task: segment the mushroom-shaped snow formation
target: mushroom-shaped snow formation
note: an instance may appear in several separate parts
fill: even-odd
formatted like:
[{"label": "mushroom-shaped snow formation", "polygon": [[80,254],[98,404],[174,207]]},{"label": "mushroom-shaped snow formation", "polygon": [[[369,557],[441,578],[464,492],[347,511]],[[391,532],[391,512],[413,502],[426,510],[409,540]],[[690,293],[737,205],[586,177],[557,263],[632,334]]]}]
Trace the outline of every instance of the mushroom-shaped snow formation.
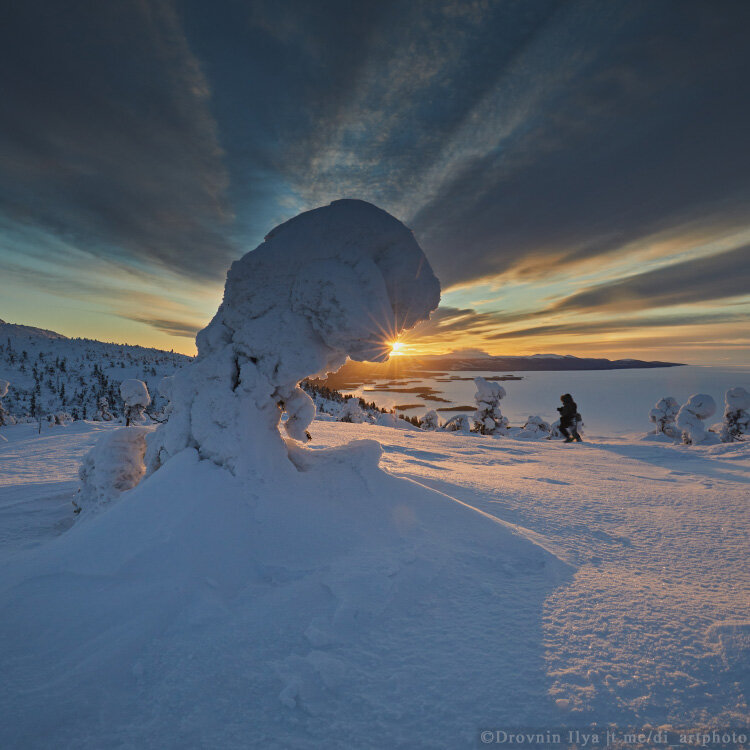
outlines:
[{"label": "mushroom-shaped snow formation", "polygon": [[649,413],[649,418],[655,425],[655,434],[665,434],[671,437],[676,437],[675,423],[675,418],[680,408],[679,404],[673,397],[664,397],[658,401]]},{"label": "mushroom-shaped snow formation", "polygon": [[120,393],[125,403],[124,411],[127,425],[134,421],[142,421],[145,408],[152,402],[146,385],[143,381],[135,379],[129,379],[122,382],[120,386]]},{"label": "mushroom-shaped snow formation", "polygon": [[393,342],[402,331],[429,317],[440,301],[440,285],[411,231],[388,213],[368,203],[356,200],[342,200],[300,215],[272,230],[260,246],[233,264],[228,273],[223,301],[212,322],[197,335],[198,356],[193,364],[174,375],[171,419],[149,438],[147,464],[150,472],[187,446],[197,447],[200,456],[239,473],[262,467],[267,471],[287,464],[288,452],[277,428],[283,411],[288,415],[283,427],[290,437],[303,441],[315,411],[311,398],[297,386],[303,377],[337,370],[346,359],[386,361]]},{"label": "mushroom-shaped snow formation", "polygon": [[684,443],[689,445],[703,442],[707,436],[707,430],[702,420],[712,416],[716,410],[715,400],[709,394],[693,394],[681,408],[676,417],[676,425]]},{"label": "mushroom-shaped snow formation", "polygon": [[750,393],[742,387],[735,387],[727,390],[725,396],[724,422],[721,427],[720,436],[722,442],[731,442],[741,440],[741,435],[750,431]]}]

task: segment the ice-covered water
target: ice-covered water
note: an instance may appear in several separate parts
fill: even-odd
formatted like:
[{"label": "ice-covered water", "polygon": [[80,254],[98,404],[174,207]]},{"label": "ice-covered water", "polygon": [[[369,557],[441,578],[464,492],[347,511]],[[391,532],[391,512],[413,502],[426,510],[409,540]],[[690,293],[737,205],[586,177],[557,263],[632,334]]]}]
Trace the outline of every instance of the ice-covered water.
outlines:
[{"label": "ice-covered water", "polygon": [[[501,404],[512,425],[522,424],[529,415],[538,415],[553,422],[558,416],[556,411],[561,393],[570,392],[578,403],[588,435],[621,435],[645,432],[652,428],[648,418],[649,409],[663,396],[672,396],[682,403],[693,393],[702,392],[712,395],[718,404],[717,415],[707,420],[709,425],[720,419],[725,390],[738,385],[750,389],[750,366],[721,367],[713,366],[683,366],[667,368],[597,371],[557,371],[516,373],[524,379],[502,382],[508,394]],[[473,404],[474,380],[457,380],[442,382],[445,377],[455,376],[467,378],[479,375],[489,377],[505,374],[494,372],[466,372],[462,371],[409,383],[405,387],[429,386],[450,403],[433,402],[421,399],[416,395],[377,390],[385,381],[365,385],[351,392],[385,407],[407,404],[424,403],[423,407],[406,410],[402,413],[418,416],[433,408]],[[441,412],[442,419],[446,419],[456,412]]]}]

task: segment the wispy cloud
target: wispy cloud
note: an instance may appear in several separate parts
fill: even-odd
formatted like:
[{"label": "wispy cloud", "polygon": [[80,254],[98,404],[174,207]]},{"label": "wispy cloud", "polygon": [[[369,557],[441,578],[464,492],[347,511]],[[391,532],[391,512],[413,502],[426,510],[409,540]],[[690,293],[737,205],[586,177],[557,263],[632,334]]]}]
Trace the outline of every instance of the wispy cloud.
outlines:
[{"label": "wispy cloud", "polygon": [[209,109],[209,85],[199,63],[190,50],[171,2],[133,2],[113,4],[47,5],[42,14],[32,4],[16,4],[3,15],[1,53],[4,73],[3,106],[0,112],[0,203],[6,221],[37,226],[74,242],[94,256],[113,257],[136,265],[175,268],[188,275],[214,278],[223,272],[233,252],[222,226],[230,216],[224,195],[228,184],[215,124]]},{"label": "wispy cloud", "polygon": [[553,305],[549,310],[556,312],[591,309],[598,310],[639,310],[680,305],[750,295],[750,244],[723,253],[675,264],[582,291],[566,298]]}]

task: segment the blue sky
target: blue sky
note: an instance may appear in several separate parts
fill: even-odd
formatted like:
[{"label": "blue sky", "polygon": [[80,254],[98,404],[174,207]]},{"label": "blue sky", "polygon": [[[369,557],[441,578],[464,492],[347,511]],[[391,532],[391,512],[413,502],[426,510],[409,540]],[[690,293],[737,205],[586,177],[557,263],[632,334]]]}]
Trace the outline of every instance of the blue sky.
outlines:
[{"label": "blue sky", "polygon": [[371,200],[411,226],[444,286],[443,303],[435,318],[404,338],[407,351],[439,351],[476,346],[494,353],[557,352],[731,363],[750,362],[750,44],[750,4],[744,1],[480,2],[155,2],[123,0],[115,3],[15,3],[3,11],[0,42],[4,83],[0,132],[0,318],[79,335],[193,351],[193,334],[210,319],[219,302],[228,263],[256,246],[273,226],[299,212],[344,196]]}]

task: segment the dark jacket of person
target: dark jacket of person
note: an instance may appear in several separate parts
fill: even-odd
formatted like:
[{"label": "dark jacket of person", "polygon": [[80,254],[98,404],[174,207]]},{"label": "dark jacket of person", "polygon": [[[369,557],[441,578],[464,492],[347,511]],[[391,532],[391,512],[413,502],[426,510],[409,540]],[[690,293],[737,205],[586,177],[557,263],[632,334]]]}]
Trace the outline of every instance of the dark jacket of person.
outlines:
[{"label": "dark jacket of person", "polygon": [[573,425],[577,420],[577,406],[570,394],[566,394],[561,397],[563,405],[557,409],[560,414],[560,427],[568,427]]}]

